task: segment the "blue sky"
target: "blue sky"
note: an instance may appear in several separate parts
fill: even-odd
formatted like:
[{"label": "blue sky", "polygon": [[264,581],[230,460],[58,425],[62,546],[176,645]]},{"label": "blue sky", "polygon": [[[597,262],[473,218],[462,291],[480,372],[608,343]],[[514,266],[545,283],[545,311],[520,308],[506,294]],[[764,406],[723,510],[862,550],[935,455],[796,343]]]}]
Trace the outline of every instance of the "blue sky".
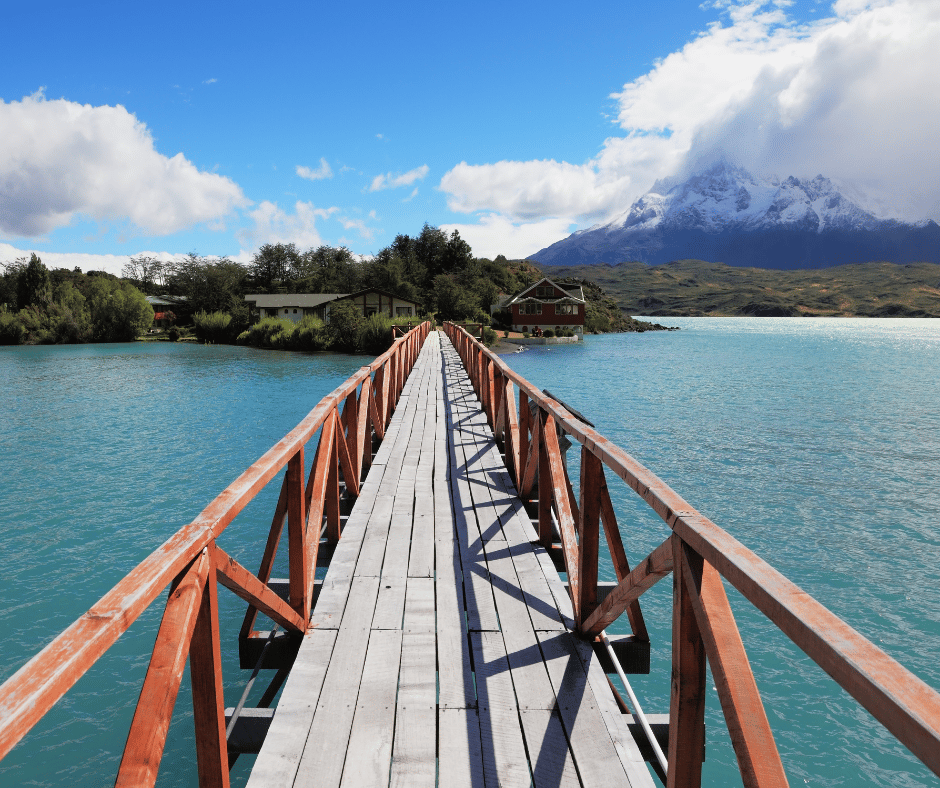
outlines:
[{"label": "blue sky", "polygon": [[933,0],[840,0],[836,3],[622,2],[572,6],[567,3],[477,3],[471,6],[283,3],[21,4],[6,8],[4,64],[0,76],[0,262],[34,250],[49,264],[118,271],[130,255],[227,255],[246,262],[262,242],[342,245],[362,255],[377,252],[400,233],[417,234],[425,222],[459,230],[479,255],[526,256],[574,231],[613,218],[661,177],[679,175],[720,154],[756,171],[847,179],[883,204],[886,215],[940,218],[936,121],[940,91],[940,5]]}]

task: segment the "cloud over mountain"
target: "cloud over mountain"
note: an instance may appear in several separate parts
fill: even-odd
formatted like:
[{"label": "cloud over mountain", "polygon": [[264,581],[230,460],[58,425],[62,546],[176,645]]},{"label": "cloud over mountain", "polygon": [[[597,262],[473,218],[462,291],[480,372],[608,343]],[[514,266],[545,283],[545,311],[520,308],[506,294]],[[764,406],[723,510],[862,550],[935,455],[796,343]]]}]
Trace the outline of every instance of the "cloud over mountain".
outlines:
[{"label": "cloud over mountain", "polygon": [[935,97],[940,91],[940,4],[918,0],[838,0],[830,17],[808,24],[797,24],[787,17],[784,3],[717,1],[727,14],[726,23],[715,23],[681,49],[658,61],[650,71],[614,94],[618,124],[625,134],[606,139],[597,155],[586,162],[518,161],[458,165],[445,174],[440,185],[453,211],[498,213],[516,225],[558,216],[584,224],[609,221],[664,176],[684,177],[717,159],[729,160],[756,173],[793,173],[809,178],[822,171],[834,178],[853,181],[881,200],[881,215],[911,219],[940,218],[940,138],[935,133]]},{"label": "cloud over mountain", "polygon": [[201,223],[221,220],[235,209],[249,204],[238,185],[226,177],[200,170],[180,153],[168,158],[156,150],[150,131],[122,106],[87,106],[62,99],[48,101],[41,92],[18,101],[0,103],[0,231],[16,236],[35,237],[51,231],[81,215],[101,220],[128,221],[152,235],[166,235]]}]

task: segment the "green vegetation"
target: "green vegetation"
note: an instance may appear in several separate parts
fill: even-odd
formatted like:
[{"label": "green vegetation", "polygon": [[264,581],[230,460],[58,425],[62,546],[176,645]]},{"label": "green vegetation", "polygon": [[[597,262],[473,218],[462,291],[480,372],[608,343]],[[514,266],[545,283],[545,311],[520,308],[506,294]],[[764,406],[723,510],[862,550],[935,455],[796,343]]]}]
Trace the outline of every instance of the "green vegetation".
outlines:
[{"label": "green vegetation", "polygon": [[741,268],[695,260],[684,260],[653,267],[636,262],[613,266],[601,265],[556,268],[558,275],[585,278],[601,286],[625,313],[655,316],[855,316],[878,317],[940,317],[940,265],[928,263],[904,265],[876,262],[821,269],[783,271],[753,268]]},{"label": "green vegetation", "polygon": [[21,260],[3,266],[4,271],[0,278],[0,344],[50,344],[129,341],[148,329],[152,322],[154,313],[143,294],[132,285],[104,272],[91,272],[84,274],[79,270],[56,269],[50,272],[34,253],[29,261]]}]

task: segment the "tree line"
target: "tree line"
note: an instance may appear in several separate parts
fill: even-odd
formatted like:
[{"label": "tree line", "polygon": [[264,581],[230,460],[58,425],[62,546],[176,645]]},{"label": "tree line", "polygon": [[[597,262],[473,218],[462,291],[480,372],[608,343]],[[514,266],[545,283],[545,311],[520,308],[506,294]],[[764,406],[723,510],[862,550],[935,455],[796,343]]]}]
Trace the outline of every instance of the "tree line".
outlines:
[{"label": "tree line", "polygon": [[80,270],[56,269],[49,271],[38,256],[32,254],[29,260],[22,259],[2,265],[3,272],[0,276],[0,344],[53,344],[126,341],[134,339],[151,325],[154,313],[145,296],[131,283],[104,272],[93,271],[83,274]]},{"label": "tree line", "polygon": [[375,288],[418,303],[424,315],[434,315],[440,320],[469,320],[489,323],[489,307],[502,293],[513,293],[536,281],[540,274],[532,265],[512,265],[502,254],[493,260],[474,257],[470,246],[458,234],[425,224],[418,236],[401,235],[371,258],[359,258],[345,247],[320,246],[302,251],[291,243],[264,244],[246,265],[226,257],[201,256],[193,252],[180,260],[164,261],[148,256],[131,257],[122,269],[122,279],[100,272],[47,271],[37,256],[6,265],[0,286],[0,342],[61,342],[118,341],[132,339],[150,327],[153,313],[142,294],[175,297],[194,321],[199,334],[201,314],[207,340],[234,341],[251,326],[250,306],[243,298],[248,293],[349,293]]}]

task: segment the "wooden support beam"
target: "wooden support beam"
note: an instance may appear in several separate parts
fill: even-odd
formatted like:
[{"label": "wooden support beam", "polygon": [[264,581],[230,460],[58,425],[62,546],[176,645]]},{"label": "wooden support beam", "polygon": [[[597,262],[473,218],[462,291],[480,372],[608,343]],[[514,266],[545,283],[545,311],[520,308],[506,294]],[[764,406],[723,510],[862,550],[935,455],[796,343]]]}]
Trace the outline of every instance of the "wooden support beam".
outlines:
[{"label": "wooden support beam", "polygon": [[674,587],[672,633],[672,666],[667,788],[698,788],[701,784],[701,761],[698,756],[704,745],[704,724],[706,661],[705,649],[690,596],[690,585],[686,578],[690,573],[695,582],[700,583],[703,561],[697,554],[684,551],[681,539],[673,535],[672,553],[678,566],[673,575]]},{"label": "wooden support beam", "polygon": [[[601,517],[607,543],[618,581],[621,581],[630,574],[630,566],[625,551],[616,516],[610,496],[605,477],[600,493]],[[639,600],[635,599],[627,608],[627,613],[633,633],[637,638],[649,640],[648,631],[641,610]]]},{"label": "wooden support beam", "polygon": [[551,471],[544,439],[545,429],[542,412],[536,412],[536,420],[538,427],[537,437],[531,445],[537,453],[538,463],[538,542],[549,550],[553,543],[555,530],[552,519],[552,512],[553,496]]},{"label": "wooden support beam", "polygon": [[376,372],[371,389],[368,406],[372,425],[379,439],[383,438],[385,433],[384,408],[384,389],[383,385],[384,371],[384,367],[380,367]]},{"label": "wooden support beam", "polygon": [[587,618],[583,626],[583,632],[588,635],[597,635],[619,617],[629,605],[666,575],[673,570],[672,537],[669,537],[626,577],[619,583],[617,589],[608,596]]},{"label": "wooden support beam", "polygon": [[[287,477],[285,473],[262,559],[257,576],[261,581],[266,583],[270,578],[287,514]],[[240,640],[247,638],[254,627],[257,611],[253,606],[248,605],[239,636]]]},{"label": "wooden support beam", "polygon": [[[580,592],[578,549],[575,520],[570,505],[567,475],[564,468],[559,447],[554,418],[550,415],[546,415],[543,423],[542,440],[549,473],[549,488],[552,492],[557,516],[560,536],[565,553],[566,570],[568,575],[568,581],[572,590],[572,600],[575,612],[575,621],[579,620]],[[542,481],[540,477],[540,511],[542,496]],[[540,531],[542,525],[540,517]]]},{"label": "wooden support beam", "polygon": [[359,397],[357,427],[357,477],[362,480],[364,467],[367,471],[371,467],[372,453],[372,430],[371,411],[375,409],[370,407],[371,399],[371,378],[367,376],[363,381]]},{"label": "wooden support beam", "polygon": [[189,653],[190,644],[209,574],[209,557],[205,549],[173,582],[139,699],[137,704],[115,784],[116,788],[133,788],[155,785],[182,676]]},{"label": "wooden support beam", "polygon": [[[345,438],[347,462],[349,466],[348,473],[344,464],[344,478],[348,488],[354,496],[358,498],[359,492],[361,465],[361,445],[359,433],[358,402],[355,388],[347,396],[344,406],[342,416],[342,423],[345,429],[341,431]],[[354,485],[349,482],[350,477],[355,480]]]},{"label": "wooden support beam", "polygon": [[[276,593],[216,545],[216,568],[219,583],[287,629],[303,633],[306,629],[306,619],[301,617],[292,607],[281,599]],[[294,590],[291,585],[291,595]]]},{"label": "wooden support beam", "polygon": [[704,643],[731,740],[736,754],[743,783],[746,788],[782,788],[789,785],[756,683],[719,574],[710,564],[704,563],[701,574],[696,576],[692,569],[696,557],[685,544],[686,559],[682,565],[685,583]]},{"label": "wooden support beam", "polygon": [[576,628],[580,629],[583,621],[597,606],[597,591],[599,547],[600,508],[601,486],[605,482],[601,462],[587,449],[583,447],[581,462],[580,503],[578,518],[578,576],[580,580],[579,593],[580,597],[576,607]]},{"label": "wooden support beam", "polygon": [[[334,413],[334,438],[328,456],[327,477],[324,498],[324,510],[326,518],[326,536],[328,541],[334,543],[338,542],[341,535],[339,471],[339,429],[337,424],[338,420]],[[315,535],[312,531],[311,536]]]},{"label": "wooden support beam", "polygon": [[542,453],[540,446],[541,422],[539,412],[535,413],[535,418],[530,418],[527,406],[523,410],[531,427],[531,439],[526,438],[526,451],[524,455],[520,455],[522,463],[524,462],[519,489],[520,498],[524,500],[530,500],[532,491],[534,487],[537,474],[540,467]]},{"label": "wooden support beam", "polygon": [[302,445],[289,461],[287,472],[289,573],[291,606],[305,621],[309,619],[310,610],[305,589],[307,574],[307,554],[305,541],[306,521],[306,514],[304,480],[304,454]]},{"label": "wooden support beam", "polygon": [[190,653],[190,669],[193,697],[193,706],[199,781],[200,788],[229,788],[229,775],[225,728],[224,703],[220,647],[214,545],[209,546],[210,567],[208,580],[203,590],[201,603],[192,639]]},{"label": "wooden support beam", "polygon": [[359,480],[353,462],[346,436],[342,427],[342,420],[338,420],[338,427],[335,431],[335,437],[338,460],[342,468],[344,481],[346,488],[354,497],[358,497],[359,493]]}]

